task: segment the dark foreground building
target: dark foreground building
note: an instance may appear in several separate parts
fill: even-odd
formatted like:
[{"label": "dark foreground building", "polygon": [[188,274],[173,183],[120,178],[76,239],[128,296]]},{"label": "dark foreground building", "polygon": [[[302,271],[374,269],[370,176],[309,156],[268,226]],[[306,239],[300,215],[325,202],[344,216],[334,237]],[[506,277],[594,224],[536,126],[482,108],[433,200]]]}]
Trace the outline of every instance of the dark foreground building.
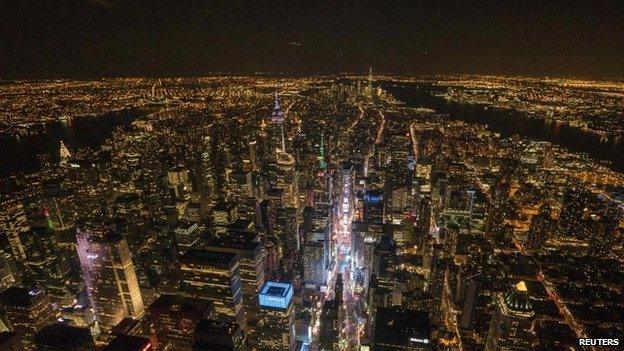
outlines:
[{"label": "dark foreground building", "polygon": [[401,350],[418,351],[428,351],[432,349],[430,318],[428,312],[406,309],[399,307],[379,307],[377,311],[375,323],[373,345],[372,349],[376,351],[397,351]]},{"label": "dark foreground building", "polygon": [[95,345],[89,329],[71,326],[63,323],[57,323],[45,327],[35,335],[34,340],[38,351],[88,351],[95,350]]}]

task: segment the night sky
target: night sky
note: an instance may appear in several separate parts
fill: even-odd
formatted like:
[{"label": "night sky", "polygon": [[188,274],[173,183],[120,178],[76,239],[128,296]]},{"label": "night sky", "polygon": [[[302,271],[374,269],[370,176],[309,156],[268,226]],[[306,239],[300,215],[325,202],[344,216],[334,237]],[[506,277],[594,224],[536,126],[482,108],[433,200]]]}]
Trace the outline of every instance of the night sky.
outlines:
[{"label": "night sky", "polygon": [[92,0],[88,1],[17,0],[0,2],[0,78],[205,75],[212,73],[282,72],[300,74],[348,72],[366,72],[369,66],[380,72],[415,74],[458,73],[481,73],[548,76],[624,77],[624,1],[495,1],[429,2],[425,4],[406,2],[315,2],[311,3],[259,1],[255,2],[165,1]]}]

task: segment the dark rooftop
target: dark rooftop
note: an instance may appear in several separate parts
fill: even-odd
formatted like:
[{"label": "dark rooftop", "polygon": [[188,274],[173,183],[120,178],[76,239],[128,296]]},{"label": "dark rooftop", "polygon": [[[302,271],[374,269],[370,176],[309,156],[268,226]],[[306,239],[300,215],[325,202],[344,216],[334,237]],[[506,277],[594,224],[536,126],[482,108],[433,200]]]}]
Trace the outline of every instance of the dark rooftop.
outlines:
[{"label": "dark rooftop", "polygon": [[197,313],[207,317],[213,310],[212,302],[207,300],[189,297],[185,297],[174,295],[161,295],[151,304],[149,308],[152,313],[156,313],[168,311],[181,311],[187,313]]},{"label": "dark rooftop", "polygon": [[42,293],[41,291],[29,290],[25,288],[17,287],[9,287],[9,288],[0,293],[0,304],[5,306],[9,306],[14,305],[24,307],[32,305],[32,298]]},{"label": "dark rooftop", "polygon": [[212,250],[194,249],[190,249],[183,254],[180,258],[180,262],[185,263],[197,264],[209,266],[222,267],[228,267],[234,265],[237,258],[237,253],[221,252]]},{"label": "dark rooftop", "polygon": [[39,345],[44,344],[49,346],[66,347],[74,346],[72,347],[91,345],[95,346],[94,343],[93,338],[89,329],[72,326],[62,323],[56,323],[45,327],[36,334],[34,338],[36,344]]},{"label": "dark rooftop", "polygon": [[422,311],[406,309],[399,307],[379,307],[377,310],[377,316],[374,339],[377,344],[398,345],[409,346],[415,343],[429,343],[431,339],[431,329],[429,317],[429,313]]},{"label": "dark rooftop", "polygon": [[102,351],[146,351],[153,350],[150,340],[147,338],[135,336],[123,335],[124,336],[119,336],[108,344]]}]

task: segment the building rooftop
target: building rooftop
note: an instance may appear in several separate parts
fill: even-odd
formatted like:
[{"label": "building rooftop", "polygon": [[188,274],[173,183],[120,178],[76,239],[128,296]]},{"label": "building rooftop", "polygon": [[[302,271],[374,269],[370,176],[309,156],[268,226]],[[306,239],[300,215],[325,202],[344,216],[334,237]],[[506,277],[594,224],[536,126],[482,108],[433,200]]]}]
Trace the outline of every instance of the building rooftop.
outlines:
[{"label": "building rooftop", "polygon": [[73,346],[94,345],[93,338],[89,329],[72,326],[62,323],[56,323],[42,328],[34,337],[36,345],[40,345],[44,344],[49,346],[66,347]]},{"label": "building rooftop", "polygon": [[189,297],[185,297],[174,295],[161,295],[151,304],[149,308],[152,314],[173,311],[178,311],[186,313],[195,313],[200,314],[204,317],[208,317],[212,313],[213,307],[212,302],[207,300]]},{"label": "building rooftop", "polygon": [[24,307],[32,305],[32,298],[43,293],[37,290],[30,290],[25,288],[19,287],[9,287],[9,288],[0,293],[0,304],[7,306],[17,306]]},{"label": "building rooftop", "polygon": [[211,351],[234,350],[240,338],[240,334],[239,325],[234,322],[227,322],[210,319],[202,319],[197,325],[195,329],[195,343],[193,347],[194,350],[209,350]]},{"label": "building rooftop", "polygon": [[403,346],[416,346],[420,344],[429,344],[431,341],[431,330],[429,313],[423,311],[407,309],[399,307],[379,307],[377,310],[377,319],[374,333],[375,335],[374,340],[377,345],[381,344]]},{"label": "building rooftop", "polygon": [[521,281],[515,285],[511,292],[508,293],[505,297],[505,303],[509,309],[519,312],[529,312],[533,311],[533,307],[531,303],[526,283],[523,281]]},{"label": "building rooftop", "polygon": [[230,267],[234,265],[237,259],[237,254],[235,253],[214,251],[215,250],[194,249],[190,249],[180,256],[180,263],[195,264],[218,267],[222,268],[225,267]]},{"label": "building rooftop", "polygon": [[227,238],[215,238],[211,239],[206,243],[205,248],[211,250],[215,250],[219,248],[227,249],[235,251],[243,251],[254,252],[260,249],[261,243],[249,240],[243,240],[245,239],[240,237],[234,238]]},{"label": "building rooftop", "polygon": [[153,345],[152,345],[150,340],[147,338],[137,336],[123,335],[124,336],[119,336],[108,344],[102,351],[149,351],[154,349]]},{"label": "building rooftop", "polygon": [[260,290],[259,295],[259,303],[262,308],[277,309],[287,309],[291,303],[294,292],[292,284],[288,283],[271,281],[267,281]]}]

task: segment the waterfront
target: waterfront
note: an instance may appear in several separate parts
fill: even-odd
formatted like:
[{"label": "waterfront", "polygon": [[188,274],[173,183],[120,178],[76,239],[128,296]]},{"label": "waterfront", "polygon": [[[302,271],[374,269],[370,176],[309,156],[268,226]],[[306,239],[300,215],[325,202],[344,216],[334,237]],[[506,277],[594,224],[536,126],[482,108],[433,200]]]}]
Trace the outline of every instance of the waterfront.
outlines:
[{"label": "waterfront", "polygon": [[79,148],[86,148],[97,149],[111,134],[118,127],[126,127],[140,117],[150,112],[145,109],[134,108],[111,112],[96,116],[87,116],[74,118],[46,124],[36,134],[18,137],[0,137],[0,176],[21,172],[31,172],[37,170],[40,166],[38,155],[49,154],[52,162],[59,162],[59,150],[61,139],[70,150],[75,150]]},{"label": "waterfront", "polygon": [[612,169],[620,172],[624,171],[624,144],[621,140],[602,137],[559,122],[535,117],[530,117],[518,112],[491,108],[481,105],[456,103],[434,95],[442,88],[429,85],[412,83],[404,84],[386,83],[382,85],[399,100],[411,107],[424,107],[433,109],[440,113],[448,114],[449,118],[472,123],[487,124],[492,131],[497,132],[506,137],[516,134],[534,140],[548,141],[566,148],[572,152],[585,153],[592,158],[606,163]]}]

